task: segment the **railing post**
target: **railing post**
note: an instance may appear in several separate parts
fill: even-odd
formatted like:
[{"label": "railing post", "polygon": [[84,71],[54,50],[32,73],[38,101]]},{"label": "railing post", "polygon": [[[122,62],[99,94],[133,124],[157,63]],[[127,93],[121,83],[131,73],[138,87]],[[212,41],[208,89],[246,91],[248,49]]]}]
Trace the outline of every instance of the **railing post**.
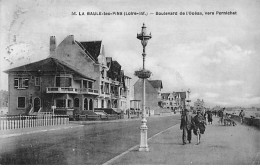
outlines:
[{"label": "railing post", "polygon": [[28,116],[28,122],[29,120],[28,125],[29,129],[31,126],[31,116]]},{"label": "railing post", "polygon": [[10,123],[10,129],[13,129],[12,116],[10,116],[10,121],[9,119]]},{"label": "railing post", "polygon": [[27,122],[26,121],[27,125],[26,127],[29,128],[29,118],[30,117],[26,116],[26,120]]},{"label": "railing post", "polygon": [[50,123],[50,115],[48,113],[48,126],[52,125]]},{"label": "railing post", "polygon": [[27,117],[25,116],[22,118],[24,119],[24,123],[23,128],[26,128],[27,126]]},{"label": "railing post", "polygon": [[21,115],[19,115],[19,128],[21,128]]},{"label": "railing post", "polygon": [[41,115],[39,115],[38,118],[38,126],[41,126]]},{"label": "railing post", "polygon": [[35,116],[32,116],[33,123],[33,127],[35,127]]},{"label": "railing post", "polygon": [[38,118],[38,113],[35,118],[36,123],[36,127],[38,127],[39,122],[38,124],[39,121]]},{"label": "railing post", "polygon": [[58,125],[58,117],[59,116],[55,115],[55,124]]},{"label": "railing post", "polygon": [[8,117],[8,129],[10,129],[11,128],[10,123],[10,117]]},{"label": "railing post", "polygon": [[16,129],[16,116],[14,116],[13,119],[14,119],[13,124],[14,122],[14,129]]},{"label": "railing post", "polygon": [[16,116],[14,116],[13,119],[14,119],[13,124],[14,122],[14,129],[16,129]]}]

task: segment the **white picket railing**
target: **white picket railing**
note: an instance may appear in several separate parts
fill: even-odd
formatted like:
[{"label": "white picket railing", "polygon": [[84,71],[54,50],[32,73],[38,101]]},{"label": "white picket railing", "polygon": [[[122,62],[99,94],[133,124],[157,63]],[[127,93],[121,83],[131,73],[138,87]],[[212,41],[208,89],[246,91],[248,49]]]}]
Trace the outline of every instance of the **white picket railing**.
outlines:
[{"label": "white picket railing", "polygon": [[49,115],[28,116],[21,116],[23,115],[17,116],[0,116],[0,130],[21,129],[24,128],[30,128],[34,127],[47,126],[62,125],[69,124],[69,116],[67,115],[53,115],[47,114]]}]

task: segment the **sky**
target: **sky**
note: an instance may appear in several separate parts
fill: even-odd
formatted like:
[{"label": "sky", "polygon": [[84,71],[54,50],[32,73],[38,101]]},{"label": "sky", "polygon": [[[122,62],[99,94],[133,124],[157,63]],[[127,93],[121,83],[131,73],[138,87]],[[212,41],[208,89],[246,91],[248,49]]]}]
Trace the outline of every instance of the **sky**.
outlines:
[{"label": "sky", "polygon": [[[143,22],[147,26],[147,30],[153,34],[146,48],[146,68],[152,72],[151,80],[163,80],[163,92],[184,91],[191,90],[190,98],[192,102],[202,98],[208,106],[255,106],[260,107],[260,47],[260,1],[256,0],[164,0],[158,1],[154,0],[42,0],[0,0],[0,7],[1,20],[0,25],[0,57],[0,90],[8,90],[8,76],[2,71],[11,68],[40,60],[49,57],[49,37],[55,35],[58,44],[68,35],[74,35],[76,41],[103,40],[106,56],[111,57],[119,62],[127,75],[133,78],[132,84],[138,79],[132,74],[142,67],[142,45],[135,35],[140,32]],[[148,15],[140,16],[129,15],[125,16],[120,15],[100,16],[86,15],[87,12],[133,12],[144,12]],[[236,12],[236,15],[216,15],[216,11],[222,12],[229,11]],[[200,12],[204,15],[180,15],[180,12]],[[177,12],[177,15],[156,15],[156,12]],[[84,12],[85,15],[72,15],[72,12],[80,13]],[[206,15],[205,12],[214,12],[214,15]]]}]

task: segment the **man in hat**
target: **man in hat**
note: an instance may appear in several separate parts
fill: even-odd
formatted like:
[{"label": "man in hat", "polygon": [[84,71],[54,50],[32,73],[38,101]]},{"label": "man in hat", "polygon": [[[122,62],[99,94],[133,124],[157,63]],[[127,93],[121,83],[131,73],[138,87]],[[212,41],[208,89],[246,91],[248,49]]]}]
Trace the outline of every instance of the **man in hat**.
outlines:
[{"label": "man in hat", "polygon": [[192,123],[193,119],[191,115],[190,115],[188,110],[186,109],[185,109],[182,114],[181,118],[181,122],[180,129],[183,130],[182,141],[183,139],[183,145],[187,144],[186,143],[186,140],[190,141],[189,142],[190,144],[191,142],[192,134],[191,136],[192,128],[193,123],[192,125]]}]

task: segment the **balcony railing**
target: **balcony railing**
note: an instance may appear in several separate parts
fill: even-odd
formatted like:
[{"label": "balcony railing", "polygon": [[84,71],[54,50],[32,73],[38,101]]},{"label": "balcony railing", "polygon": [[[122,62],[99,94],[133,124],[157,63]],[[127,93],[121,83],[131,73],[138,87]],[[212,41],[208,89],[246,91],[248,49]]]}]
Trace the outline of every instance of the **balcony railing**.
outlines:
[{"label": "balcony railing", "polygon": [[80,88],[64,87],[47,87],[47,91],[45,92],[50,93],[68,93],[83,94],[91,94],[98,95],[98,90],[94,89],[86,88]]},{"label": "balcony railing", "polygon": [[91,94],[98,95],[98,90],[89,88],[81,88],[79,89],[81,94]]},{"label": "balcony railing", "polygon": [[111,97],[111,94],[109,92],[101,91],[101,92],[100,96],[105,98],[110,97]]},{"label": "balcony railing", "polygon": [[47,91],[45,92],[50,93],[73,93],[77,94],[79,92],[78,88],[66,87],[47,87]]}]

